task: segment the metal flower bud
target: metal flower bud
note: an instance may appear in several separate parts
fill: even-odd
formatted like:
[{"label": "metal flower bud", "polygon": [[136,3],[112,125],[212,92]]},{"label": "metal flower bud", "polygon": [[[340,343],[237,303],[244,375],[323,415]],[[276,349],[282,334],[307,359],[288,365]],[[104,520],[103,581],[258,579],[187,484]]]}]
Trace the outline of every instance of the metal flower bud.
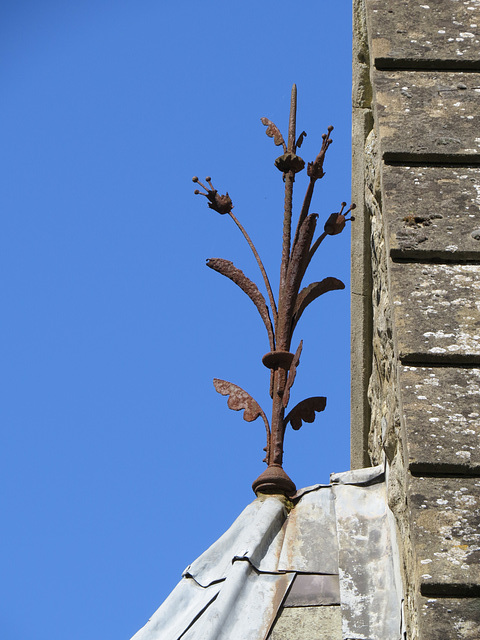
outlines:
[{"label": "metal flower bud", "polygon": [[340,212],[332,213],[327,220],[324,226],[324,232],[328,235],[336,235],[342,232],[345,227],[346,221],[352,221],[355,219],[354,217],[346,218],[346,214],[348,214],[351,210],[355,209],[356,205],[352,204],[347,211],[343,215],[343,210],[346,205],[346,202],[342,202]]},{"label": "metal flower bud", "polygon": [[205,191],[205,193],[203,193],[197,189],[193,192],[197,195],[202,195],[207,197],[209,209],[210,208],[222,215],[230,213],[233,208],[233,204],[228,192],[224,195],[218,193],[218,192],[213,186],[211,182],[211,178],[207,176],[206,180],[209,185],[210,189],[208,188],[200,182],[197,176],[193,176],[192,181],[199,184]]}]

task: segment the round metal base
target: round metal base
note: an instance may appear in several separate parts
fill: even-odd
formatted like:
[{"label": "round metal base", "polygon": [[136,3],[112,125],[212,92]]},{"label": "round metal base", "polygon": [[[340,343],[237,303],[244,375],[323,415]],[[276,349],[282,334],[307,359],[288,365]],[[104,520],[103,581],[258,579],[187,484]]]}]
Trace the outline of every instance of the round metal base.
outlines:
[{"label": "round metal base", "polygon": [[258,495],[259,493],[268,494],[282,494],[288,496],[294,495],[296,491],[296,486],[289,477],[280,465],[271,465],[253,482],[252,487],[253,491]]},{"label": "round metal base", "polygon": [[288,370],[295,355],[286,351],[274,351],[266,354],[262,357],[262,362],[267,368],[275,370],[279,367],[281,367]]}]

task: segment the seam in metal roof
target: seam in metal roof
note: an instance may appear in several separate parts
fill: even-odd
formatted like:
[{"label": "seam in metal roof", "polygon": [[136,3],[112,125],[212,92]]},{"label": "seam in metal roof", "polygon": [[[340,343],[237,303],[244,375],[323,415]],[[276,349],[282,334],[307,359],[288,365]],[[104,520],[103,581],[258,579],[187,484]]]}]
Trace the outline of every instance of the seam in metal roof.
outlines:
[{"label": "seam in metal roof", "polygon": [[218,580],[225,579],[230,570],[233,558],[248,558],[255,568],[261,571],[277,572],[278,557],[283,543],[283,525],[287,517],[287,511],[284,500],[276,496],[266,496],[257,499],[245,508],[229,529],[208,549],[184,571],[183,577],[192,577],[199,585],[206,586]]},{"label": "seam in metal roof", "polygon": [[[332,485],[316,485],[300,491],[295,498],[296,506],[288,514],[283,496],[261,496],[245,508],[227,532],[185,570],[181,581],[149,621],[131,640],[265,640],[282,606],[326,606],[341,602],[342,635],[345,640],[402,640],[402,593],[393,516],[387,506],[384,470],[382,466],[332,475]],[[293,603],[284,602],[289,592]],[[302,576],[292,588],[297,573]],[[339,575],[339,598],[336,586]]]}]

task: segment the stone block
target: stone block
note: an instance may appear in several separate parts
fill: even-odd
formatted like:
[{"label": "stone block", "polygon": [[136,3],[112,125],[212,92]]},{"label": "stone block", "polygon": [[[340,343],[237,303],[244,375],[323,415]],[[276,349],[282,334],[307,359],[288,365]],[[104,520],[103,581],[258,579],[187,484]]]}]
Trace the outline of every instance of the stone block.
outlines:
[{"label": "stone block", "polygon": [[267,640],[291,640],[293,637],[296,640],[342,640],[342,623],[340,606],[320,606],[316,607],[295,607],[282,609]]},{"label": "stone block", "polygon": [[445,157],[454,160],[468,162],[480,160],[480,109],[480,73],[424,72],[403,71],[393,72],[383,72],[375,71],[373,77],[376,118],[383,157],[387,161],[445,161]]},{"label": "stone block", "polygon": [[478,0],[447,0],[428,2],[405,0],[366,0],[367,16],[371,55],[378,68],[386,68],[409,63],[409,67],[423,67],[480,68],[480,43],[478,25]]},{"label": "stone block", "polygon": [[480,368],[430,367],[415,367],[403,366],[400,370],[400,383],[407,442],[409,467],[413,473],[429,472],[446,473],[480,474]]},{"label": "stone block", "polygon": [[480,264],[433,264],[411,263],[390,263],[391,297],[393,305],[395,332],[399,356],[404,363],[439,362],[480,364]]},{"label": "stone block", "polygon": [[385,165],[383,171],[383,201],[386,214],[389,247],[392,258],[406,258],[468,260],[480,258],[480,168],[452,167],[417,167],[391,166]]},{"label": "stone block", "polygon": [[480,601],[476,598],[421,598],[419,600],[419,622],[420,640],[478,640],[480,625]]},{"label": "stone block", "polygon": [[480,478],[445,478],[411,477],[409,481],[409,498],[412,532],[421,591],[422,595],[478,595],[480,591]]}]

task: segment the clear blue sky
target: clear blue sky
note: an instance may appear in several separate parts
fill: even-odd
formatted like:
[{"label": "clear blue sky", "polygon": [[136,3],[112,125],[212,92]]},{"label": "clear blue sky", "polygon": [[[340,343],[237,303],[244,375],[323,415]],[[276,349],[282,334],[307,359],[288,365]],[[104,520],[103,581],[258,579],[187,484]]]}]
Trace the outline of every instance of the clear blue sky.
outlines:
[{"label": "clear blue sky", "polygon": [[[208,210],[204,199],[194,196],[191,177],[211,175],[217,189],[231,194],[236,214],[252,235],[277,290],[283,205],[283,181],[272,163],[279,153],[259,120],[266,115],[286,133],[291,84],[298,83],[298,128],[308,132],[300,155],[313,161],[327,125],[334,124],[333,140],[312,207],[322,221],[350,196],[351,19],[349,1],[162,2],[150,0],[5,0],[0,11],[0,49],[2,58],[0,287],[1,295],[1,565],[0,637],[5,640],[127,640],[142,626],[178,581],[184,568],[217,538],[254,497],[250,485],[263,469],[264,428],[261,422],[245,423],[213,389],[212,377],[225,378],[247,389],[269,412],[268,375],[260,357],[269,350],[265,330],[251,302],[229,281],[205,267],[206,257],[226,257],[261,285],[255,262],[232,221]],[[349,468],[349,289],[325,295],[310,306],[297,327],[295,345],[303,337],[304,349],[291,402],[313,395],[327,395],[327,410],[314,422],[286,435],[285,469],[299,487],[328,481],[329,474]],[[329,276],[349,280],[349,228],[342,235],[327,239],[310,267],[310,281]],[[294,205],[297,214],[306,184],[305,172],[297,178]]]}]

